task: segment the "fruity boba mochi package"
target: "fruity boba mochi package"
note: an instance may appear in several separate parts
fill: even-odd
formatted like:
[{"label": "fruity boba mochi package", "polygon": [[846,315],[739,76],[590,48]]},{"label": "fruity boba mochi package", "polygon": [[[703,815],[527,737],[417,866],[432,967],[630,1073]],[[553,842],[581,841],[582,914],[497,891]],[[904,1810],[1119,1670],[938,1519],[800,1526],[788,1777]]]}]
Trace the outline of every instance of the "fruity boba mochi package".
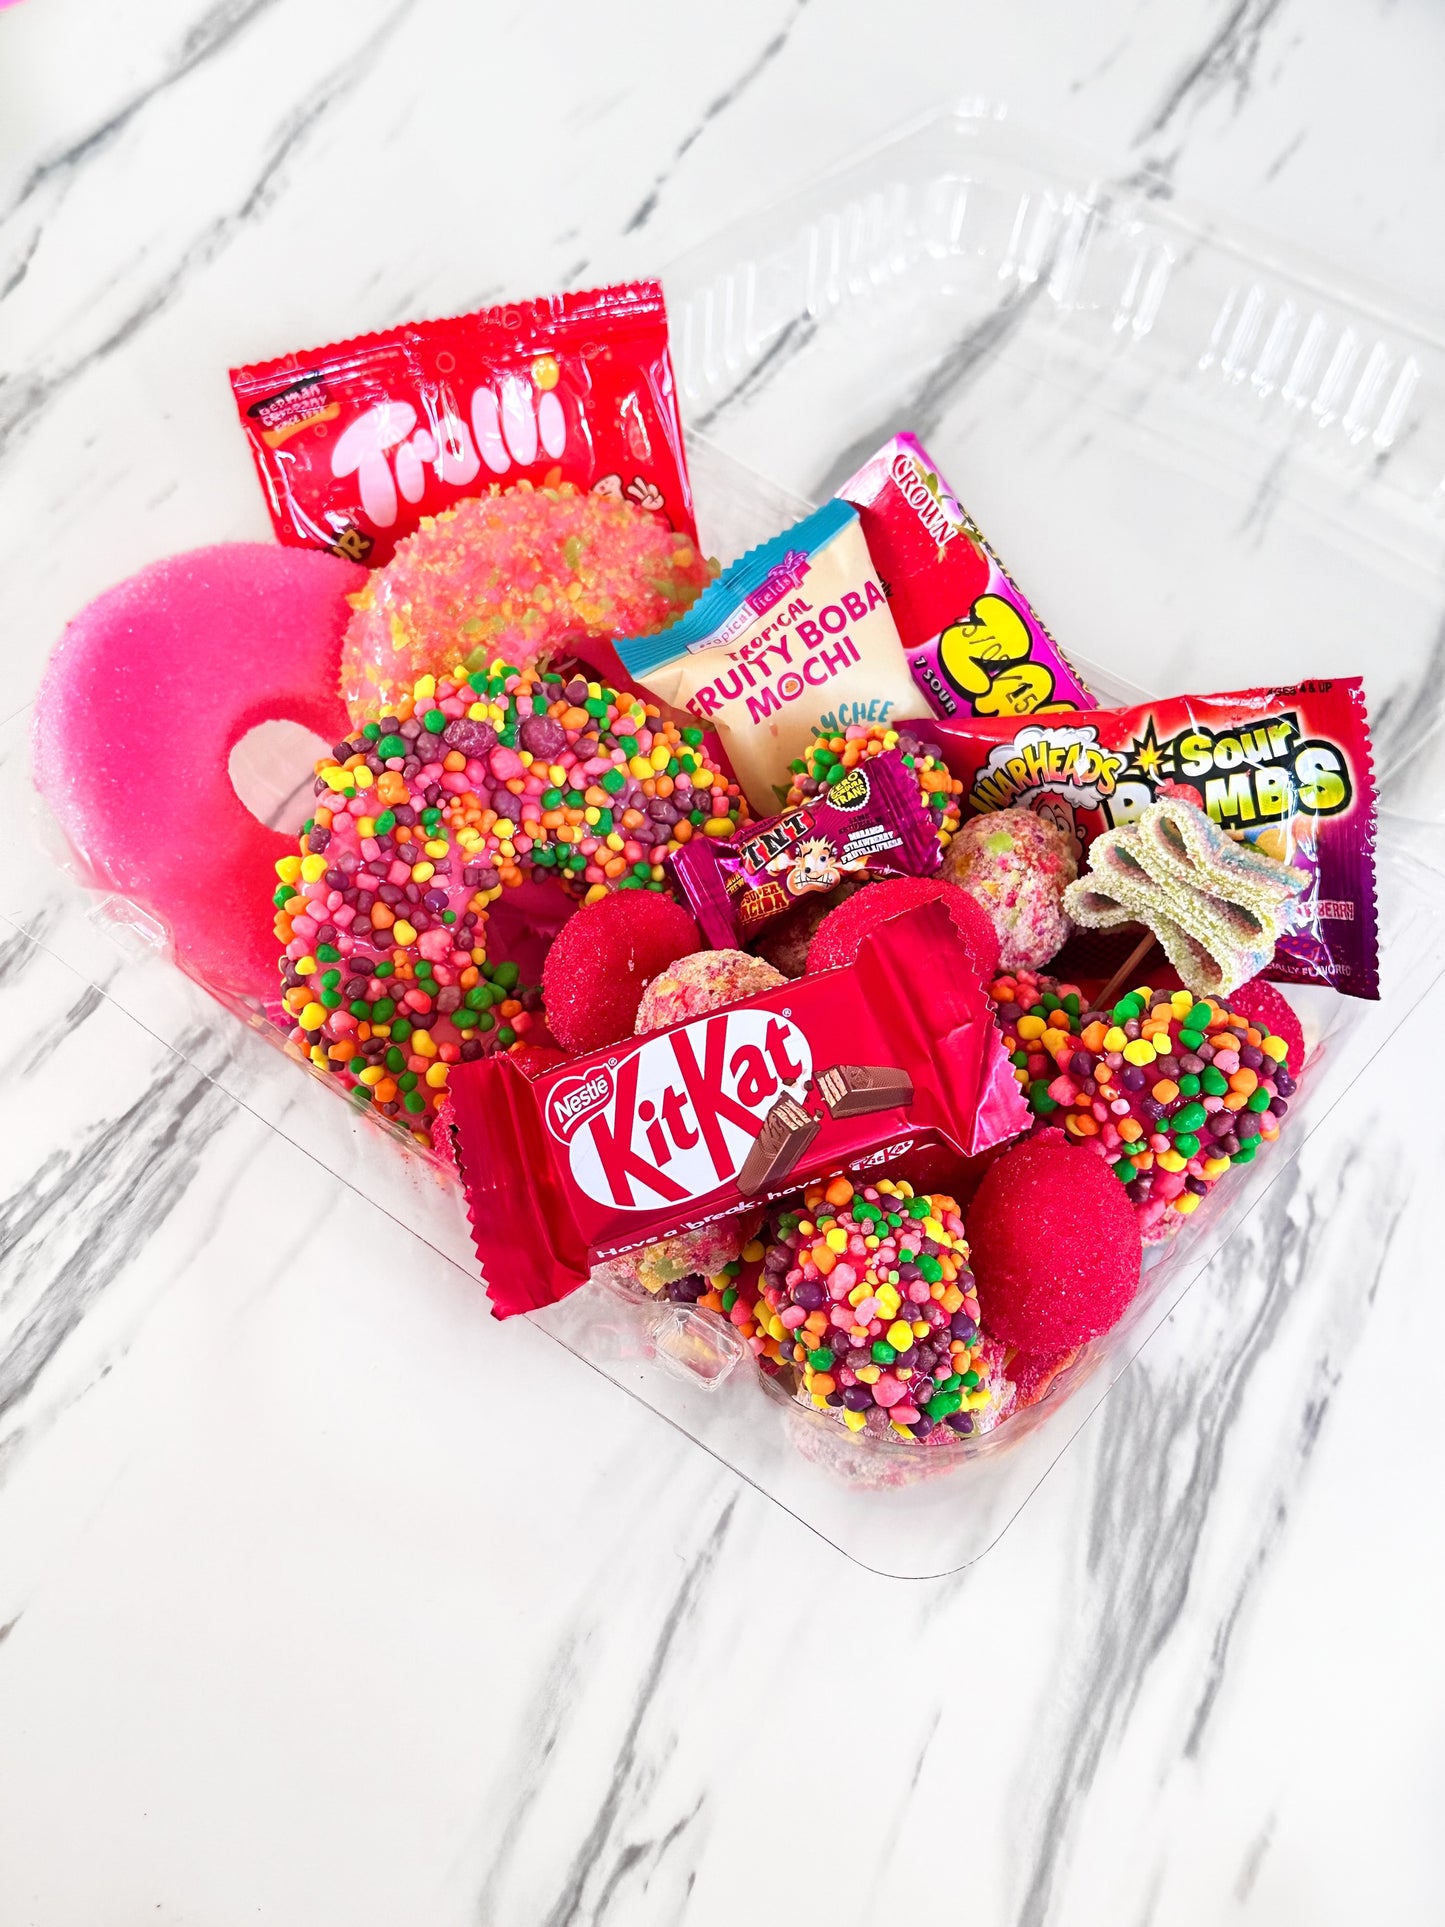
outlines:
[{"label": "fruity boba mochi package", "polygon": [[619,644],[625,666],[654,696],[715,728],[754,812],[768,813],[787,789],[788,764],[811,742],[814,731],[855,723],[890,722],[904,716],[917,700],[892,616],[853,506],[836,499],[726,568],[679,621],[658,633]]}]

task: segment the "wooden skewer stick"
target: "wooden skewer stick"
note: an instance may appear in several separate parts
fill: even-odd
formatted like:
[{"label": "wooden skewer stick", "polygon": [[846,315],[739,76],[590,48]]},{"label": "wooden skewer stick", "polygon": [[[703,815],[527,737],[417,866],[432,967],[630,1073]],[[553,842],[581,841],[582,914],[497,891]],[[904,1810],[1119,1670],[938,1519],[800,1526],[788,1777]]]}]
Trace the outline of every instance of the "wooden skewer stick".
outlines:
[{"label": "wooden skewer stick", "polygon": [[1152,931],[1146,930],[1141,940],[1109,981],[1096,1001],[1096,1007],[1103,1011],[1109,1011],[1119,992],[1131,979],[1155,946],[1156,939]]}]

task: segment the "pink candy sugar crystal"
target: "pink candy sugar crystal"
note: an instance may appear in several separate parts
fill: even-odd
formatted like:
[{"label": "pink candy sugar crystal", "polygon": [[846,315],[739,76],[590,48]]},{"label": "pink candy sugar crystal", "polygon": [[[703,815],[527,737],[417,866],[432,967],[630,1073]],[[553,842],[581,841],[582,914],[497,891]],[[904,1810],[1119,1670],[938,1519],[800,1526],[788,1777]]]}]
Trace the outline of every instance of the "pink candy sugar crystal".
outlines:
[{"label": "pink candy sugar crystal", "polygon": [[295,841],[252,817],[230,783],[229,752],[252,728],[271,720],[292,720],[332,743],[347,730],[346,714],[335,692],[349,594],[364,585],[365,570],[322,553],[237,543],[199,549],[154,564],[98,597],[69,625],[53,653],[36,702],[32,739],[35,781],[94,882],[135,902],[167,927],[181,965],[215,989],[258,999],[275,997],[277,948],[271,912],[277,860],[295,851]]}]

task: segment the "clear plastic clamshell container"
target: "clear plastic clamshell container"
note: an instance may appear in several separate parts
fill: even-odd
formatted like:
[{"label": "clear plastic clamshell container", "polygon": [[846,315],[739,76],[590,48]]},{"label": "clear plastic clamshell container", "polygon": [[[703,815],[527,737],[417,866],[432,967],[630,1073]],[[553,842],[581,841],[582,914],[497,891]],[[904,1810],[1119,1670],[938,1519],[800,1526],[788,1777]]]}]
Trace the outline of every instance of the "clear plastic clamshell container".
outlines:
[{"label": "clear plastic clamshell container", "polygon": [[[665,275],[704,546],[725,558],[772,532],[827,492],[897,428],[915,431],[1102,701],[1352,672],[1367,677],[1382,798],[1378,851],[1383,995],[1378,1005],[1294,991],[1312,1051],[1279,1144],[1225,1180],[1172,1244],[1152,1253],[1130,1312],[1034,1406],[988,1434],[938,1450],[865,1441],[764,1385],[732,1329],[710,1314],[590,1284],[534,1322],[865,1566],[917,1577],[954,1571],[988,1549],[1162,1319],[1230,1237],[1445,967],[1445,870],[1438,693],[1427,680],[1445,601],[1445,342],[1267,244],[1223,235],[1147,181],[1111,182],[997,118],[963,112],[935,117],[698,247]],[[166,930],[135,904],[86,888],[31,790],[24,716],[0,732],[6,852],[0,867],[0,911],[76,979],[77,997],[104,997],[317,1162],[469,1274],[477,1269],[461,1201],[450,1172],[362,1116],[284,1054],[260,1013],[218,1003],[171,955]],[[246,802],[270,821],[299,822],[309,752],[273,734],[234,776]]]}]

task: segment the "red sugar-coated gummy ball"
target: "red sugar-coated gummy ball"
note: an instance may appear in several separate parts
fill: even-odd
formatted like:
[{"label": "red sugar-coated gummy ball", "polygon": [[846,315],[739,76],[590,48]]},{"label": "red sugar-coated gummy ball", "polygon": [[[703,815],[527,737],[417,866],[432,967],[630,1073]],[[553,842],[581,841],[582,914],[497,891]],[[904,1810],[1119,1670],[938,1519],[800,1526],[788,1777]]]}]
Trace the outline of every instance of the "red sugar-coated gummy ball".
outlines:
[{"label": "red sugar-coated gummy ball", "polygon": [[1133,1206],[1104,1160],[1080,1156],[1059,1131],[1050,1130],[1005,1152],[988,1171],[968,1212],[965,1224],[985,1331],[1031,1353],[1059,1354],[1107,1331],[1125,1311],[1139,1282],[1142,1254],[1141,1236]]},{"label": "red sugar-coated gummy ball", "polygon": [[1305,1061],[1306,1050],[1303,1029],[1293,1008],[1275,986],[1261,978],[1250,980],[1230,993],[1228,1001],[1232,1010],[1249,1018],[1252,1023],[1262,1021],[1270,1034],[1282,1038],[1288,1047],[1287,1068],[1291,1077],[1298,1078]]},{"label": "red sugar-coated gummy ball", "polygon": [[944,903],[966,947],[969,960],[985,984],[991,982],[999,966],[999,938],[988,915],[962,887],[934,878],[896,878],[873,884],[851,896],[823,920],[808,950],[807,967],[810,972],[843,966],[856,960],[864,939],[888,919],[921,904],[937,901]]},{"label": "red sugar-coated gummy ball", "polygon": [[618,891],[582,908],[563,925],[546,956],[543,972],[543,996],[548,1024],[557,1040],[567,1049],[582,1054],[632,1035],[639,1002],[648,982],[676,960],[701,948],[698,930],[691,917],[672,898],[652,891]]}]

